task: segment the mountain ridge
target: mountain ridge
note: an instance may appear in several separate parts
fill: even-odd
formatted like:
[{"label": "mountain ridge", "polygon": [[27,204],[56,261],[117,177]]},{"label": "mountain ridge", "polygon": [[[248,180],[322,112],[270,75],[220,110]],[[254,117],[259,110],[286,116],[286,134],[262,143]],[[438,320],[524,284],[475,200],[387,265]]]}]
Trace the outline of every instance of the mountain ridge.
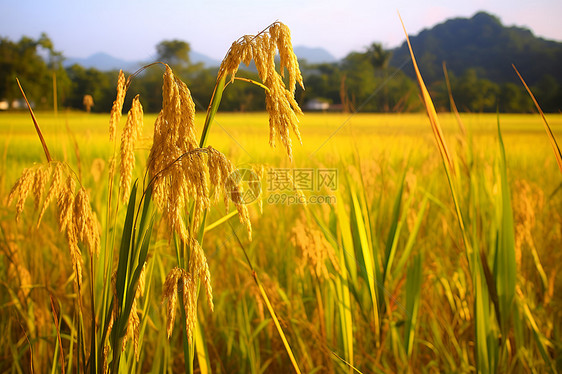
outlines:
[{"label": "mountain ridge", "polygon": [[[562,82],[562,71],[557,67],[562,59],[562,43],[535,36],[531,30],[520,26],[505,26],[497,16],[481,11],[468,18],[452,18],[410,37],[410,41],[424,79],[431,81],[443,79],[442,62],[446,62],[448,71],[460,76],[468,69],[475,69],[479,76],[498,83],[515,82],[517,78],[511,65],[514,64],[521,72],[530,85],[536,83],[546,74],[552,75],[557,81]],[[410,56],[406,41],[400,46],[391,50],[390,66],[399,67]],[[409,76],[415,77],[410,63],[404,70]]]},{"label": "mountain ridge", "polygon": [[[69,57],[65,59],[64,66],[68,67],[74,64],[78,64],[86,68],[95,68],[102,71],[117,70],[122,69],[126,71],[134,71],[151,61],[137,61],[121,59],[104,52],[97,52],[87,57],[81,58]],[[338,60],[325,49],[320,47],[312,47],[299,45],[294,47],[295,54],[298,56],[299,60],[312,64],[323,63],[332,63]],[[193,63],[201,63],[206,67],[218,67],[221,62],[197,51],[190,51],[190,58]]]}]

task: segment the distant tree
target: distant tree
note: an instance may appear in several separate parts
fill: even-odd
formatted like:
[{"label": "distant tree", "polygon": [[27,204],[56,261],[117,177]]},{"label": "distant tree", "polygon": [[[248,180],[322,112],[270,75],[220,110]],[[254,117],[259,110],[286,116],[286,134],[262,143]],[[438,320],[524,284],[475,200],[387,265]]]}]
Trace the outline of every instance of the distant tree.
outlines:
[{"label": "distant tree", "polygon": [[392,55],[392,52],[384,49],[380,43],[372,43],[367,49],[366,54],[369,60],[375,69],[387,69],[390,59]]},{"label": "distant tree", "polygon": [[301,64],[301,70],[303,73],[304,81],[306,89],[300,95],[299,99],[303,102],[313,99],[321,98],[333,104],[337,104],[341,103],[341,99],[340,90],[343,77],[341,70],[337,64],[333,63],[331,64],[325,63],[323,64],[317,64],[313,65]]},{"label": "distant tree", "polygon": [[[383,78],[383,82],[387,81],[386,80],[388,70],[388,66],[392,53],[388,51],[383,48],[382,44],[378,43],[372,43],[367,49],[365,54],[373,66],[375,70],[375,74],[379,75]],[[389,110],[388,93],[388,85],[384,84],[382,92],[383,98],[383,110],[388,113]]]},{"label": "distant tree", "polygon": [[500,112],[509,113],[513,113],[530,112],[534,107],[531,99],[525,90],[523,86],[509,82],[502,85],[501,84],[498,102]]},{"label": "distant tree", "polygon": [[24,36],[16,43],[6,38],[0,39],[0,97],[9,101],[20,98],[21,94],[16,83],[16,76],[20,81],[28,97],[37,106],[52,107],[53,91],[53,77],[57,76],[57,91],[65,95],[70,87],[70,83],[62,66],[63,57],[61,53],[54,50],[53,43],[45,33],[37,40]]},{"label": "distant tree", "polygon": [[342,71],[345,72],[346,78],[345,83],[347,94],[353,110],[374,111],[378,111],[382,110],[382,106],[377,105],[377,102],[370,97],[380,84],[377,79],[375,74],[375,70],[368,56],[364,53],[357,52],[353,52],[345,57],[341,64]]},{"label": "distant tree", "polygon": [[179,76],[186,80],[189,76],[198,72],[203,68],[202,64],[193,64],[190,57],[191,48],[188,42],[175,39],[173,40],[163,40],[156,46],[157,56],[157,60],[168,64],[174,71]]},{"label": "distant tree", "polygon": [[537,83],[537,84],[532,87],[532,91],[540,105],[543,111],[552,112],[559,112],[562,108],[562,89],[560,84],[553,76],[549,74],[545,74]]},{"label": "distant tree", "polygon": [[91,95],[92,99],[96,104],[94,112],[108,112],[111,108],[112,103],[115,98],[115,86],[117,74],[114,72],[102,72],[94,68],[87,69],[80,65],[74,64],[66,69],[67,74],[72,83],[70,93],[64,102],[66,106],[78,109],[84,108],[84,104],[83,99],[85,95]]},{"label": "distant tree", "polygon": [[191,63],[189,55],[191,48],[187,42],[179,40],[164,40],[159,43],[156,47],[157,53],[157,59],[166,63],[173,67],[184,65],[188,65]]},{"label": "distant tree", "polygon": [[500,90],[499,86],[487,79],[479,78],[475,69],[467,69],[461,77],[452,81],[451,84],[455,101],[459,111],[480,112],[492,112],[496,110],[498,101],[498,97]]}]

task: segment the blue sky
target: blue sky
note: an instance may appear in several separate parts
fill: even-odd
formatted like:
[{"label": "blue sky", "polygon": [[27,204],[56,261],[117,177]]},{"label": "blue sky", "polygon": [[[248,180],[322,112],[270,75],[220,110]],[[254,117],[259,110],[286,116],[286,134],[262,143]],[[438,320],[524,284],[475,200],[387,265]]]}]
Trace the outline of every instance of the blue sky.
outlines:
[{"label": "blue sky", "polygon": [[55,48],[68,57],[86,57],[97,52],[105,52],[125,60],[149,60],[154,57],[156,44],[165,39],[180,39],[189,42],[194,50],[220,60],[234,40],[245,34],[254,34],[276,20],[286,23],[292,30],[293,44],[324,48],[339,59],[351,51],[360,51],[373,42],[380,42],[387,48],[398,46],[405,38],[396,12],[400,12],[409,33],[413,34],[453,17],[469,17],[479,10],[487,11],[499,17],[504,24],[528,27],[537,35],[562,42],[562,1],[546,0],[529,1],[515,0],[487,1],[479,0],[422,2],[413,0],[382,1],[370,0],[280,0],[202,0],[198,1],[164,0],[154,1],[134,0],[51,0],[0,0],[0,36],[16,41],[23,35],[38,38],[41,32],[46,32],[54,42]]}]

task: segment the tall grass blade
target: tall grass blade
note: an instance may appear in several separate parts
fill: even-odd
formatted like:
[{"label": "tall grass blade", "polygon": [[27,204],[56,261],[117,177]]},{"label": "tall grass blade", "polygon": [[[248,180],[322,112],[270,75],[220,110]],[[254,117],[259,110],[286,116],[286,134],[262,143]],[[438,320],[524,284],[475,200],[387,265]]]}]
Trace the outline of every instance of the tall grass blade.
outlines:
[{"label": "tall grass blade", "polygon": [[454,166],[451,155],[445,142],[445,140],[435,109],[433,102],[425,85],[421,75],[411,46],[410,41],[403,22],[400,16],[400,20],[403,28],[406,35],[406,39],[410,52],[412,58],[412,62],[421,91],[424,103],[432,128],[437,144],[439,150],[444,161],[449,167],[452,172],[454,170]]},{"label": "tall grass blade", "polygon": [[357,267],[350,221],[341,195],[338,190],[336,193],[337,202],[336,209],[337,220],[340,231],[341,239],[341,245],[336,245],[338,260],[340,264],[344,267],[335,281],[336,293],[339,301],[337,305],[339,313],[342,340],[345,352],[345,357],[350,364],[354,364],[353,318],[351,307],[351,286],[357,284]]},{"label": "tall grass blade", "polygon": [[500,312],[501,320],[499,321],[503,336],[507,336],[511,311],[513,307],[516,285],[515,233],[509,186],[507,176],[506,156],[498,118],[498,135],[499,151],[500,155],[499,160],[499,170],[501,186],[501,193],[497,202],[499,206],[497,211],[501,213],[501,222],[498,233],[497,247],[495,255],[494,268],[494,272]]},{"label": "tall grass blade", "polygon": [[469,256],[472,252],[472,247],[468,235],[462,211],[460,207],[459,194],[455,187],[453,178],[454,172],[454,165],[449,151],[446,145],[445,141],[432,100],[422,78],[421,74],[417,65],[416,61],[404,23],[400,16],[400,20],[406,36],[406,40],[409,48],[414,68],[418,82],[434,135],[439,151],[442,157],[445,170],[449,184],[456,212],[458,223],[460,227],[469,261],[471,257]]},{"label": "tall grass blade", "polygon": [[429,204],[429,198],[426,194],[417,212],[417,216],[407,241],[401,255],[396,264],[392,270],[393,277],[397,277],[402,273],[402,269],[403,269],[416,243],[416,239],[420,229],[426,211]]},{"label": "tall grass blade", "polygon": [[421,254],[417,254],[408,268],[406,280],[406,310],[407,316],[406,316],[404,341],[406,353],[409,359],[411,359],[413,350],[413,345],[419,308],[421,299],[422,269],[422,259]]},{"label": "tall grass blade", "polygon": [[559,168],[562,174],[562,154],[551,129],[541,108],[532,92],[521,75],[513,63],[512,66],[532,99],[543,121],[544,126],[548,136],[556,158]]},{"label": "tall grass blade", "polygon": [[281,338],[287,353],[289,357],[293,367],[296,373],[300,374],[301,372],[291,348],[277,317],[274,309],[260,281],[247,253],[245,248],[233,227],[230,225],[231,229],[236,240],[243,252],[246,260],[249,266],[254,280],[257,286],[271,316],[273,320],[277,330]]},{"label": "tall grass blade", "polygon": [[351,369],[356,372],[362,374],[362,372],[354,366],[348,362],[340,356],[336,354],[336,353],[332,351],[332,354],[338,359]]},{"label": "tall grass blade", "polygon": [[551,344],[548,340],[540,330],[533,316],[528,304],[525,300],[524,296],[521,290],[518,287],[517,292],[519,299],[519,304],[523,311],[523,316],[525,317],[530,328],[533,333],[534,338],[540,353],[549,370],[550,373],[556,373],[555,363],[550,356],[547,348],[551,348]]},{"label": "tall grass blade", "polygon": [[382,283],[385,284],[386,278],[394,260],[396,253],[398,239],[401,225],[400,222],[400,218],[402,199],[406,172],[404,172],[400,180],[397,194],[394,202],[392,215],[390,219],[390,227],[385,246],[385,258],[383,264],[383,268]]},{"label": "tall grass blade", "polygon": [[205,147],[208,135],[211,125],[218,110],[225,87],[226,74],[218,79],[214,89],[210,104],[208,108],[202,134],[199,146],[201,148]]},{"label": "tall grass blade", "polygon": [[28,100],[20,83],[18,78],[16,78],[16,81],[26,103],[36,130],[37,134],[38,135],[48,162],[52,162],[52,158],[50,154],[46,143],[35,116]]},{"label": "tall grass blade", "polygon": [[209,356],[206,345],[205,336],[203,332],[203,328],[199,320],[197,320],[194,333],[195,344],[197,357],[199,365],[199,369],[201,374],[206,374],[211,373],[211,368],[209,360]]},{"label": "tall grass blade", "polygon": [[[135,206],[138,184],[136,180],[131,190],[126,217],[122,233],[122,237],[119,254],[119,261],[116,276],[116,298],[113,299],[113,303],[117,303],[117,315],[111,336],[113,355],[112,372],[117,373],[119,369],[119,365],[122,352],[123,339],[126,331],[126,326],[130,310],[125,309],[127,293],[127,275],[130,276],[129,271],[130,264],[132,263],[134,254],[132,241],[134,224]],[[111,313],[111,305],[107,312]],[[108,316],[107,321],[110,321]]]},{"label": "tall grass blade", "polygon": [[378,284],[382,286],[380,271],[380,266],[377,254],[373,253],[373,249],[367,237],[367,230],[365,225],[368,224],[364,219],[358,197],[353,186],[349,183],[350,190],[349,192],[351,199],[351,224],[353,227],[353,232],[358,238],[359,255],[358,257],[360,268],[364,269],[366,281],[368,285],[373,309],[373,322],[375,330],[375,338],[378,343],[380,335],[380,324],[379,295]]},{"label": "tall grass blade", "polygon": [[462,135],[465,136],[467,133],[466,128],[461,118],[459,113],[453,96],[447,68],[446,67],[446,63],[444,60],[442,65],[445,78],[451,109],[455,115],[455,117],[459,126]]},{"label": "tall grass blade", "polygon": [[340,259],[342,266],[344,263],[353,284],[357,284],[357,265],[356,258],[354,254],[354,245],[350,218],[339,189],[336,193],[336,213],[341,236],[341,243],[342,241],[341,252],[342,258]]},{"label": "tall grass blade", "polygon": [[[50,296],[50,300],[52,312],[56,330],[58,346],[60,347],[60,354],[59,356],[61,368],[61,373],[64,374],[65,372],[64,358],[64,354],[62,342],[60,334],[60,326],[59,321],[54,304],[53,296],[51,294]],[[53,367],[57,365],[53,363]]]},{"label": "tall grass blade", "polygon": [[479,256],[475,253],[475,257],[473,274],[474,304],[475,328],[475,348],[477,371],[481,373],[491,373],[496,372],[497,354],[497,338],[493,331],[494,331],[492,324],[494,319],[490,312],[489,298],[488,291],[485,280],[482,277],[483,271],[481,268],[482,264]]},{"label": "tall grass blade", "polygon": [[296,360],[291,349],[287,339],[280,324],[275,312],[263,287],[257,276],[255,270],[252,275],[253,275],[255,281],[258,286],[260,292],[270,314],[271,315],[277,330],[282,340],[291,362],[296,373],[301,373]]}]

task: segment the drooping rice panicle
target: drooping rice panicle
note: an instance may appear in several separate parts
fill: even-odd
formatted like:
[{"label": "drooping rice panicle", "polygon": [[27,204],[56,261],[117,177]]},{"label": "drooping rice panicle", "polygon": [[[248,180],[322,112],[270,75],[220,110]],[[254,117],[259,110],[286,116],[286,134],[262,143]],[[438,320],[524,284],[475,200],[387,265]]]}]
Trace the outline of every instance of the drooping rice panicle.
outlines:
[{"label": "drooping rice panicle", "polygon": [[114,141],[116,134],[117,126],[120,121],[122,114],[122,110],[126,93],[126,81],[125,76],[122,70],[120,70],[118,78],[116,99],[113,103],[112,108],[110,114],[109,131],[109,135],[110,141]]},{"label": "drooping rice panicle", "polygon": [[32,184],[35,177],[35,172],[34,168],[29,168],[24,170],[21,177],[17,181],[10,192],[8,196],[7,204],[10,205],[16,199],[16,220],[19,220],[20,216],[24,209],[26,199],[29,193],[32,189]]},{"label": "drooping rice panicle", "polygon": [[[52,161],[45,164],[37,165],[24,170],[21,177],[17,180],[8,197],[8,205],[16,200],[16,220],[22,214],[27,197],[32,191],[37,208],[41,206],[37,223],[38,228],[48,207],[52,201],[56,201],[58,213],[58,223],[60,231],[64,233],[68,243],[76,284],[79,290],[82,282],[82,257],[78,243],[82,242],[88,247],[90,255],[96,254],[99,250],[100,240],[100,233],[97,219],[92,209],[87,191],[82,187],[75,194],[76,186],[75,177],[66,164],[56,161]],[[44,201],[40,199],[45,195]]]},{"label": "drooping rice panicle", "polygon": [[294,245],[302,251],[302,255],[299,267],[299,272],[303,273],[305,269],[309,269],[312,274],[324,279],[329,279],[329,272],[327,266],[329,260],[336,272],[340,272],[340,266],[333,248],[329,245],[322,232],[312,229],[301,220],[298,220],[292,231],[293,235],[291,239]]},{"label": "drooping rice panicle", "polygon": [[129,194],[135,161],[134,150],[135,144],[141,136],[143,124],[143,109],[139,99],[139,94],[133,100],[131,108],[128,114],[127,121],[121,136],[120,155],[120,181],[121,201],[125,202]]},{"label": "drooping rice panicle", "polygon": [[[195,135],[195,107],[189,91],[183,82],[175,77],[171,69],[166,64],[166,70],[164,76],[162,109],[157,118],[155,125],[153,142],[148,161],[149,172],[153,177],[153,197],[169,226],[185,242],[189,242],[191,234],[184,220],[183,214],[190,200],[194,203],[194,221],[192,226],[197,226],[200,214],[210,206],[210,184],[217,189],[217,193],[234,191],[228,178],[235,170],[233,165],[223,154],[211,147],[199,148]],[[241,220],[249,229],[249,216],[242,206],[242,202],[233,200],[237,205]],[[248,229],[249,236],[252,230]]]},{"label": "drooping rice panicle", "polygon": [[163,295],[163,302],[166,302],[167,326],[167,334],[169,338],[172,334],[176,311],[178,293],[181,289],[184,310],[186,317],[186,328],[188,340],[191,344],[193,331],[196,319],[196,309],[197,287],[191,274],[185,270],[176,267],[169,272],[165,279]]},{"label": "drooping rice panicle", "polygon": [[[290,128],[294,133],[301,144],[302,142],[298,128],[298,119],[297,114],[303,114],[294,97],[297,81],[304,89],[304,85],[298,62],[293,50],[289,28],[280,22],[276,22],[256,36],[247,35],[234,42],[222,62],[219,71],[219,79],[230,76],[230,82],[234,81],[239,66],[242,61],[247,65],[253,60],[266,90],[266,109],[269,115],[270,134],[269,139],[270,144],[273,148],[278,138],[284,146],[291,161],[292,159],[292,143],[290,137]],[[281,74],[278,73],[275,67],[275,54],[279,49]],[[285,69],[289,72],[289,88],[285,86],[283,80]]]},{"label": "drooping rice panicle", "polygon": [[96,214],[92,211],[90,202],[89,195],[84,187],[79,189],[79,190],[75,198],[74,203],[75,204],[74,209],[75,224],[77,231],[78,239],[82,242],[86,244],[89,250],[90,256],[98,254],[100,246],[100,232]]}]

